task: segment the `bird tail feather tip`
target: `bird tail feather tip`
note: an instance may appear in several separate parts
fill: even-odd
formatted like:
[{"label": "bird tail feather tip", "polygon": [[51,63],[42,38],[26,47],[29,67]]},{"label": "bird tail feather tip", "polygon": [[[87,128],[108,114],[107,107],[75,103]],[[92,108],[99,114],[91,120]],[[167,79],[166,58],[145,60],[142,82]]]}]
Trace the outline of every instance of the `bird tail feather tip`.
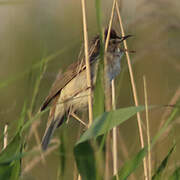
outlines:
[{"label": "bird tail feather tip", "polygon": [[50,125],[45,133],[43,137],[42,144],[41,142],[42,150],[45,151],[46,150],[50,142],[52,136],[57,126],[56,124],[58,124],[54,122],[56,121],[52,121]]},{"label": "bird tail feather tip", "polygon": [[53,136],[55,129],[62,125],[64,121],[64,116],[61,116],[55,119],[52,119],[52,121],[49,126],[45,132],[45,133],[42,140],[41,146],[43,151],[45,151],[47,148],[50,142],[52,136]]}]

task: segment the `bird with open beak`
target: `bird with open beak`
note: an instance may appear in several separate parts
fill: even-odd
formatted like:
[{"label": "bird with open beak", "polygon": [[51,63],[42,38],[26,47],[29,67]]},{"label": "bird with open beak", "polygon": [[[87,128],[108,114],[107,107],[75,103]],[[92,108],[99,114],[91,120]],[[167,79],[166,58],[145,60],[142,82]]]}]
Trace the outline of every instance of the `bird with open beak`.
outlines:
[{"label": "bird with open beak", "polygon": [[[48,124],[42,140],[42,149],[46,150],[53,134],[57,127],[58,127],[63,123],[64,117],[70,110],[74,112],[84,110],[88,105],[88,91],[86,75],[86,69],[84,53],[81,53],[78,61],[70,65],[67,69],[63,74],[58,76],[53,84],[51,89],[41,108],[41,111],[45,110],[48,105],[51,105],[49,116]],[[128,35],[123,37],[118,36],[115,30],[111,29],[110,33],[110,37],[108,47],[106,52],[104,55],[107,62],[107,68],[105,76],[110,83],[119,73],[121,68],[120,62],[125,50],[122,47],[122,42],[126,39],[132,35]],[[89,49],[89,57],[91,73],[91,77],[92,91],[95,85],[97,73],[98,65],[99,60],[100,62],[100,36],[98,35],[90,42]],[[105,30],[104,35],[104,41],[107,37],[107,30]]]}]

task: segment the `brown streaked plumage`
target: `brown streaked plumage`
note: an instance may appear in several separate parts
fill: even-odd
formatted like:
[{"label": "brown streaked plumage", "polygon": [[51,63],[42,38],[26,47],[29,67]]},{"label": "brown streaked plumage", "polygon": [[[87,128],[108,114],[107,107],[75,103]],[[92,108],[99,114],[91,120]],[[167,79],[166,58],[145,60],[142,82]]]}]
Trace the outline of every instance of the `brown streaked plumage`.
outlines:
[{"label": "brown streaked plumage", "polygon": [[[79,60],[76,62],[70,65],[64,73],[57,76],[56,80],[53,84],[51,89],[41,108],[42,112],[51,102],[51,107],[49,115],[49,122],[42,141],[42,147],[44,151],[47,147],[51,137],[56,128],[63,123],[63,117],[69,110],[71,107],[74,111],[83,109],[88,104],[87,97],[88,95],[86,79],[84,53],[80,52]],[[107,76],[110,80],[110,81],[119,73],[120,69],[120,61],[123,51],[119,48],[119,44],[125,39],[131,36],[128,36],[123,37],[119,37],[114,30],[111,30],[109,44],[106,56],[107,61],[111,63],[108,69]],[[100,51],[100,39],[97,35],[91,42],[89,46],[89,56],[91,68],[91,73],[92,85],[94,85],[96,78],[97,67]],[[107,35],[107,31],[105,31],[105,40]]]},{"label": "brown streaked plumage", "polygon": [[[78,74],[85,69],[85,62],[83,57],[82,56],[82,50],[79,55],[79,60],[76,62],[72,64],[68,67],[66,71],[62,76],[58,76],[53,84],[48,96],[47,97],[44,102],[41,108],[41,112],[42,111],[47,107],[54,97],[60,93],[61,89],[69,82]],[[96,36],[92,41],[90,45],[89,51],[90,63],[92,63],[94,59],[95,61],[96,56],[98,56],[100,46],[100,42],[98,36]]]}]

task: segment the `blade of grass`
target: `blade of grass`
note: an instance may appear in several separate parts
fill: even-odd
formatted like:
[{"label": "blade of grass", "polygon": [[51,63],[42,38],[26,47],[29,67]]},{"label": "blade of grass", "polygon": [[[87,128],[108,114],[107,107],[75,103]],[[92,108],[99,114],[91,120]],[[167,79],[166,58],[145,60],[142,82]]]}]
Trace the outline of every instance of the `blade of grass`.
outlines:
[{"label": "blade of grass", "polygon": [[[126,180],[132,172],[134,172],[136,168],[140,165],[147,152],[147,148],[146,147],[144,148],[138,152],[136,156],[130,160],[125,163],[118,173],[119,180]],[[117,175],[116,174],[113,178],[113,180],[116,180]]]},{"label": "blade of grass", "polygon": [[95,118],[101,114],[104,113],[104,91],[101,90],[104,89],[103,82],[103,64],[99,63],[98,67],[97,78],[94,91],[94,96],[93,111],[93,117]]},{"label": "blade of grass", "polygon": [[[76,144],[76,146],[79,144],[84,142],[90,139],[95,138],[100,135],[107,133],[110,130],[115,126],[119,125],[124,122],[137,113],[137,112],[142,111],[145,109],[144,106],[140,106],[138,107],[134,107],[122,108],[114,111],[108,112],[103,113],[102,115],[97,117],[94,121],[91,127],[82,135],[80,139]],[[152,108],[152,105],[151,107],[148,108]]]},{"label": "blade of grass", "polygon": [[170,177],[169,176],[168,180],[179,180],[180,178],[180,167],[177,167]]},{"label": "blade of grass", "polygon": [[[121,180],[122,177],[122,180],[127,179],[127,178],[131,173],[135,171],[135,170],[142,162],[142,161],[147,153],[148,152],[148,148],[146,147],[139,151],[139,152],[134,158],[126,162],[123,166],[119,171],[118,173],[120,180]],[[174,107],[174,109],[170,116],[167,120],[163,126],[157,133],[154,137],[150,146],[152,148],[158,140],[162,134],[163,133],[164,133],[166,129],[172,120],[179,114],[180,110],[179,106],[180,100],[179,100]],[[117,176],[112,177],[114,178]]]},{"label": "blade of grass", "polygon": [[40,84],[41,81],[44,74],[46,70],[47,64],[46,58],[43,57],[40,62],[40,64],[38,74],[36,78],[35,84],[34,86],[34,90],[32,98],[31,103],[29,110],[29,112],[31,115],[32,116],[35,104],[35,102],[38,92]]},{"label": "blade of grass", "polygon": [[20,132],[24,124],[25,118],[27,114],[27,101],[24,102],[24,103],[20,117],[18,121],[17,129],[16,133]]},{"label": "blade of grass", "polygon": [[65,144],[66,140],[65,142],[66,138],[65,140],[66,134],[64,133],[62,134],[61,134],[59,138],[61,141],[61,143],[59,147],[59,158],[60,164],[59,162],[60,166],[59,164],[60,167],[58,168],[59,172],[59,178],[57,179],[63,179],[65,171],[66,159],[65,152],[66,154]]},{"label": "blade of grass", "polygon": [[[89,141],[90,139],[95,138],[100,135],[104,135],[105,134],[115,126],[116,126],[120,124],[128,119],[137,113],[137,111],[141,111],[145,108],[141,106],[142,107],[133,107],[125,108],[110,112],[106,112],[100,116],[96,118],[91,126],[81,137],[74,148],[74,154],[75,156],[78,169],[83,179],[88,179],[93,176],[94,180],[95,178],[97,173],[95,165],[94,154],[94,153],[93,149],[88,146],[90,146]],[[91,172],[92,176],[88,176],[89,174],[89,169]],[[90,148],[92,150],[87,151],[86,148]],[[92,159],[87,159],[90,157]],[[88,165],[86,164],[88,161]]]},{"label": "blade of grass", "polygon": [[161,129],[160,127],[160,129],[156,135],[153,139],[152,141],[152,145],[151,145],[152,147],[159,138],[165,131],[170,123],[178,116],[180,115],[180,98],[178,101],[177,99],[176,105],[175,103],[174,108],[172,112],[167,120],[162,127]]},{"label": "blade of grass", "polygon": [[92,147],[90,143],[91,142],[86,141],[78,146],[79,147],[74,148],[74,153],[78,170],[80,174],[82,179],[85,180],[91,180],[96,179],[96,175],[97,175],[95,163],[96,161],[93,148]]},{"label": "blade of grass", "polygon": [[22,128],[21,132],[22,130],[22,132],[26,130],[35,120],[41,120],[39,118],[44,114],[51,108],[49,107],[44,110],[44,111],[36,113],[30,120],[26,122]]},{"label": "blade of grass", "polygon": [[105,95],[103,90],[104,88],[104,60],[103,62],[104,56],[104,45],[103,40],[102,25],[101,9],[100,0],[96,0],[95,3],[96,13],[96,17],[99,34],[100,40],[100,61],[98,65],[97,73],[97,77],[94,90],[94,95],[93,112],[93,118],[95,118],[101,114],[104,113],[104,97]]},{"label": "blade of grass", "polygon": [[22,152],[22,141],[20,136],[19,134],[19,132],[7,146],[0,154],[0,179],[7,180],[18,180],[19,178],[21,168],[20,167],[21,161],[20,159],[16,160],[13,160],[18,154]]},{"label": "blade of grass", "polygon": [[157,169],[152,178],[152,180],[161,180],[162,178],[162,174],[166,167],[169,159],[175,147],[175,144],[170,150],[166,156]]},{"label": "blade of grass", "polygon": [[[104,82],[104,45],[102,27],[101,6],[101,1],[99,0],[95,0],[96,16],[98,30],[99,34],[100,42],[100,54],[99,56],[100,60],[98,64],[97,72],[97,76],[94,91],[94,95],[93,112],[93,117],[94,119],[103,113],[104,113],[105,109],[105,101]],[[104,151],[106,135],[105,135],[98,138],[95,144],[96,150],[100,145],[100,149],[97,155],[98,156],[96,165],[98,173],[100,172],[100,173],[98,176],[97,174],[98,180],[101,173],[101,176],[105,176],[101,172],[104,172],[104,167],[103,165],[100,169],[99,167],[99,163],[100,165],[102,161],[104,164]]]},{"label": "blade of grass", "polygon": [[[40,83],[45,72],[47,65],[47,63],[46,58],[43,57],[40,62],[41,62],[40,67],[39,65],[38,75],[37,75],[34,87],[34,89],[31,102],[28,112],[29,118],[30,120],[33,116],[33,112],[35,108],[33,107],[35,107],[35,103],[37,98],[38,90],[39,92]],[[38,125],[36,122],[32,124],[30,132],[33,132],[33,134],[35,137],[37,145],[41,144],[39,136],[37,129]],[[41,153],[41,155],[42,163],[45,164],[45,158],[42,152],[42,150],[40,146],[39,145],[39,150]]]}]

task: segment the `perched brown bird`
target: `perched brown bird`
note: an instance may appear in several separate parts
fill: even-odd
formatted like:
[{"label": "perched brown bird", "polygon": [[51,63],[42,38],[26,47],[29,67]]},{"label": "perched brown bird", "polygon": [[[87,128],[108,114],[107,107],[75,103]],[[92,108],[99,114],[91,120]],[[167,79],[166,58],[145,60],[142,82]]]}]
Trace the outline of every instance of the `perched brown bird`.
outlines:
[{"label": "perched brown bird", "polygon": [[[64,116],[70,109],[76,111],[83,110],[88,104],[88,89],[86,79],[86,67],[85,62],[84,53],[81,52],[81,57],[80,55],[78,61],[70,65],[67,69],[62,75],[58,75],[50,91],[41,108],[42,112],[51,102],[51,107],[49,117],[49,122],[42,141],[42,149],[45,151],[55,130],[58,127],[63,123]],[[124,49],[120,48],[120,43],[124,40],[131,36],[129,35],[123,37],[119,37],[113,28],[110,33],[110,37],[108,47],[106,54],[105,54],[108,66],[106,71],[107,73],[105,77],[108,78],[109,82],[117,76],[120,71],[120,62],[121,58],[124,53]],[[91,69],[91,73],[92,89],[95,84],[97,72],[98,63],[100,59],[100,36],[98,35],[90,42],[89,49],[89,57]],[[107,35],[107,29],[105,32],[105,40]]]}]

